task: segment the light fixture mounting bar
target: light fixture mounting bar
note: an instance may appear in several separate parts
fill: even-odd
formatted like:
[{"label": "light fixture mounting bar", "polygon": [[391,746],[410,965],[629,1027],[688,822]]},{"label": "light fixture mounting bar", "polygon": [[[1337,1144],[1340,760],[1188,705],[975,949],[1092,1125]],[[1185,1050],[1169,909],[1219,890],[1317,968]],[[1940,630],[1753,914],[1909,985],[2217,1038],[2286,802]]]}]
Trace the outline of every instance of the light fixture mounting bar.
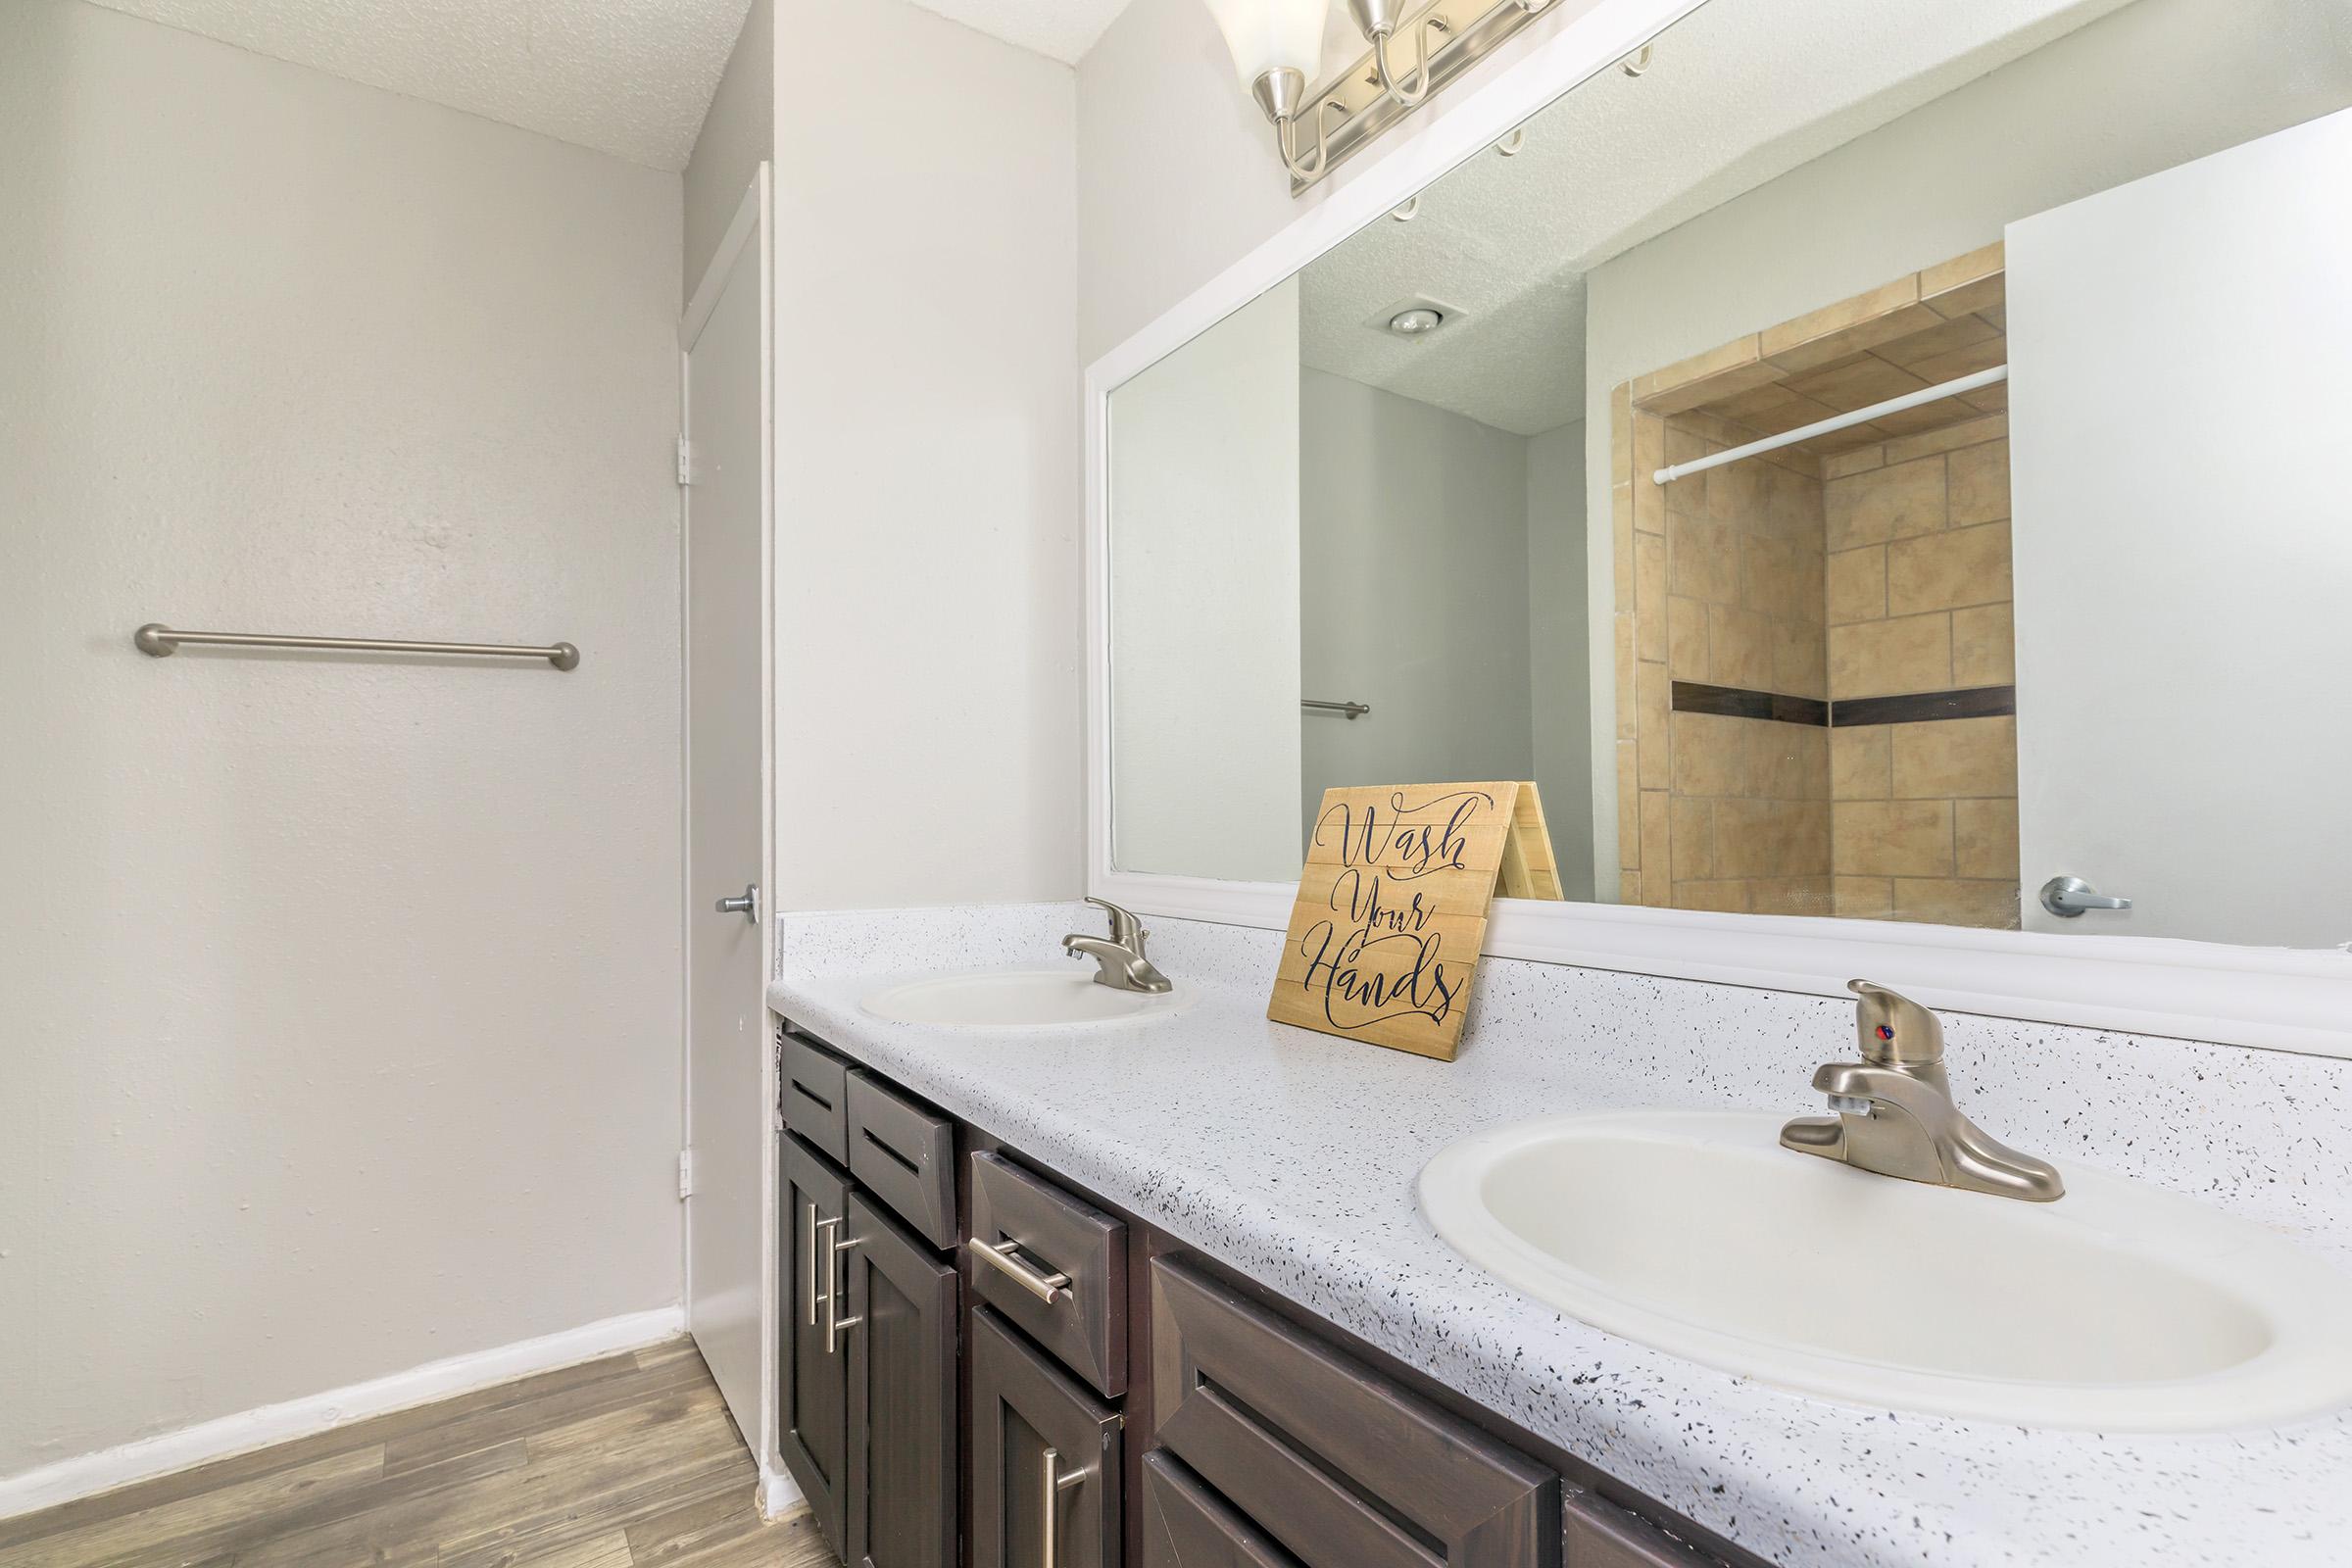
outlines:
[{"label": "light fixture mounting bar", "polygon": [[[1391,42],[1392,58],[1400,62],[1412,60],[1416,37],[1433,19],[1443,28],[1431,41],[1426,93],[1432,94],[1495,51],[1522,28],[1549,11],[1551,0],[1530,7],[1517,0],[1433,0],[1410,11],[1397,24]],[[1303,101],[1318,107],[1334,103],[1346,111],[1346,118],[1330,126],[1323,164],[1311,178],[1293,173],[1292,194],[1298,197],[1354,152],[1413,111],[1397,103],[1382,85],[1370,47],[1345,69],[1311,87]]]}]

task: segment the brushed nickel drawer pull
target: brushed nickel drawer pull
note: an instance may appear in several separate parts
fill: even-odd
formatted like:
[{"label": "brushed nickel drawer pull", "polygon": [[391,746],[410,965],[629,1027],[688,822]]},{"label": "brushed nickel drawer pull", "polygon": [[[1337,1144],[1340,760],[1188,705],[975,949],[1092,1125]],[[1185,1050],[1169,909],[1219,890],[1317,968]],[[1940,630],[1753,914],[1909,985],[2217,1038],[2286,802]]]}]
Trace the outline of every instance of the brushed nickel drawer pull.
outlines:
[{"label": "brushed nickel drawer pull", "polygon": [[974,1238],[966,1244],[973,1255],[1005,1275],[1027,1293],[1049,1305],[1069,1294],[1070,1280],[1068,1274],[1057,1272],[1049,1274],[1038,1271],[1016,1255],[1017,1242],[1008,1240],[998,1244],[986,1244]]}]

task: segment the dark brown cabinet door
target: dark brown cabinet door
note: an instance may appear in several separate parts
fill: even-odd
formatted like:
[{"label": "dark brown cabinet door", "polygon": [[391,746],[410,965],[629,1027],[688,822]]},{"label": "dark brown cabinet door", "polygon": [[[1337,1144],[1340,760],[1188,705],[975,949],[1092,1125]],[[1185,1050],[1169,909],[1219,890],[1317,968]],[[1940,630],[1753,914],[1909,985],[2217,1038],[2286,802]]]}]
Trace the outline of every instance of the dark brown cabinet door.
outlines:
[{"label": "dark brown cabinet door", "polygon": [[827,1335],[828,1322],[849,1312],[832,1295],[837,1274],[835,1246],[847,1215],[848,1179],[798,1140],[788,1136],[784,1141],[782,1192],[784,1247],[782,1262],[784,1322],[779,1394],[781,1458],[809,1501],[822,1535],[837,1554],[845,1554],[844,1506],[848,1483],[848,1357],[842,1334]]},{"label": "dark brown cabinet door", "polygon": [[1298,1568],[1297,1562],[1270,1538],[1218,1497],[1186,1467],[1164,1450],[1154,1450],[1142,1460],[1142,1568]]},{"label": "dark brown cabinet door", "polygon": [[848,1202],[842,1276],[846,1283],[840,1334],[848,1355],[849,1455],[845,1508],[850,1568],[955,1568],[956,1555],[956,1269],[894,1223],[864,1192],[853,1190]]},{"label": "dark brown cabinet door", "polygon": [[971,1568],[1117,1568],[1120,1550],[1121,1418],[1018,1336],[1004,1320],[984,1306],[974,1311],[969,1350],[972,1410]]}]

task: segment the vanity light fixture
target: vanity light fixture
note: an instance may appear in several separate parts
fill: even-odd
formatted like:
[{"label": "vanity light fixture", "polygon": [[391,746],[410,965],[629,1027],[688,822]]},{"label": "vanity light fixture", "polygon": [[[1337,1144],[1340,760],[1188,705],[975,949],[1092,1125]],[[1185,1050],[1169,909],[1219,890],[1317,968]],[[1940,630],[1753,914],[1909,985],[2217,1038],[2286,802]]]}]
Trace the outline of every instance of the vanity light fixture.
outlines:
[{"label": "vanity light fixture", "polygon": [[[1348,14],[1367,44],[1365,52],[1328,74],[1318,75],[1327,0],[1204,0],[1224,38],[1244,85],[1275,127],[1279,156],[1292,176],[1294,196],[1309,188],[1348,156],[1428,100],[1431,94],[1490,55],[1553,4],[1555,0],[1348,0]],[[1523,131],[1515,130],[1496,146],[1508,158],[1524,145]],[[1302,149],[1301,123],[1311,120],[1312,145]],[[1638,57],[1646,70],[1647,45]]]},{"label": "vanity light fixture", "polygon": [[1423,11],[1411,30],[1417,49],[1415,68],[1408,77],[1401,77],[1392,65],[1389,48],[1404,9],[1404,0],[1348,0],[1349,14],[1370,46],[1375,75],[1390,100],[1408,110],[1426,100],[1430,87],[1430,41],[1433,33],[1442,38],[1447,29],[1446,20],[1435,13],[1435,7]]},{"label": "vanity light fixture", "polygon": [[1312,157],[1301,158],[1298,148],[1298,121],[1309,81],[1317,75],[1321,58],[1323,7],[1313,0],[1205,0],[1240,74],[1242,82],[1276,128],[1280,154],[1295,182],[1311,183],[1329,168],[1324,132],[1325,114],[1334,104],[1318,103],[1315,113],[1316,146]]}]

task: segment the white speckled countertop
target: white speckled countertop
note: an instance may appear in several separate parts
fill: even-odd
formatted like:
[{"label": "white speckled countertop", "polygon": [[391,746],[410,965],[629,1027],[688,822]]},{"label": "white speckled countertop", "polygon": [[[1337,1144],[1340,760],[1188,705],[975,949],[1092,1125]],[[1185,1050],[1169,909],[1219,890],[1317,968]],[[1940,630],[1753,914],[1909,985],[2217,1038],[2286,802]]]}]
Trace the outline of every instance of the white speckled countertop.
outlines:
[{"label": "white speckled countertop", "polygon": [[[1163,1021],[1019,1036],[880,1022],[857,1002],[887,981],[958,969],[1058,963],[1057,936],[1098,923],[1082,906],[1046,906],[786,916],[770,1002],[779,1012],[988,1132],[1769,1560],[1787,1565],[2165,1565],[2169,1568],[2337,1568],[2352,1561],[2352,1412],[2282,1431],[2184,1439],[2038,1431],[1841,1406],[1721,1373],[1600,1332],[1522,1296],[1460,1260],[1417,1214],[1412,1181],[1430,1154],[1464,1134],[1541,1113],[1634,1106],[1812,1109],[1811,1069],[1850,1048],[1851,1006],[1827,999],[1495,959],[1482,962],[1461,1056],[1450,1065],[1269,1023],[1262,1015],[1281,933],[1157,919],[1152,957],[1201,1000]],[[2094,1165],[2193,1196],[2279,1231],[2352,1267],[2352,1061],[1979,1018],[1946,1017],[1951,1074],[1965,1108],[2001,1139],[2068,1165]]]}]

